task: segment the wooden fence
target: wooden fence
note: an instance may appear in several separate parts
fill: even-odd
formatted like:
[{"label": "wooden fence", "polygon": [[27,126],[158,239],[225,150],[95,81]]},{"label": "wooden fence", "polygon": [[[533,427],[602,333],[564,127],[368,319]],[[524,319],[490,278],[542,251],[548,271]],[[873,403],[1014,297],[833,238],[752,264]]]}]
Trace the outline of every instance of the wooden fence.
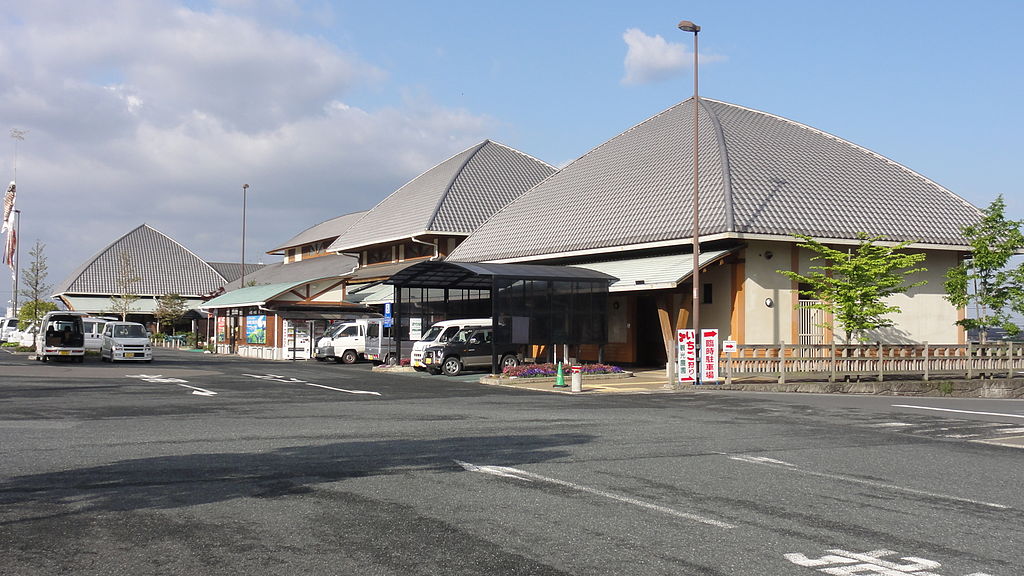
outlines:
[{"label": "wooden fence", "polygon": [[1017,343],[946,345],[932,345],[925,343],[910,345],[888,345],[878,344],[856,345],[781,345],[769,346],[747,345],[739,346],[737,352],[720,354],[721,375],[729,385],[736,378],[777,378],[780,385],[788,379],[827,378],[831,383],[838,380],[871,378],[880,381],[896,379],[937,379],[1010,378],[1024,376],[1024,345]]}]

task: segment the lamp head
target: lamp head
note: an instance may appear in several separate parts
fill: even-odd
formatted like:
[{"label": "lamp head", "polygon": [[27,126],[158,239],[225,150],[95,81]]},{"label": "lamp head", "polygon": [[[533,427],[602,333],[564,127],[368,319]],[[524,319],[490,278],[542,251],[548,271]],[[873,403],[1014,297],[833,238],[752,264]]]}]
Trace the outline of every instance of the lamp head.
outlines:
[{"label": "lamp head", "polygon": [[696,33],[700,31],[700,26],[690,21],[684,20],[679,22],[678,27],[681,30],[685,32],[691,32]]}]

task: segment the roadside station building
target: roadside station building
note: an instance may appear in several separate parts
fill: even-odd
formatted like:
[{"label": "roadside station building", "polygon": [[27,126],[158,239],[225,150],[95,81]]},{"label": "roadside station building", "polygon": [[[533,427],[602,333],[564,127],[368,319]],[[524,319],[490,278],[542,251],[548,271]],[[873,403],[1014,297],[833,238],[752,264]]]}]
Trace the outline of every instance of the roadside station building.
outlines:
[{"label": "roadside station building", "polygon": [[[718,328],[727,338],[742,344],[829,343],[837,337],[818,326],[824,318],[797,309],[801,302],[799,287],[777,270],[808,272],[812,255],[799,248],[794,234],[804,234],[834,246],[856,246],[858,232],[881,236],[888,242],[912,241],[911,249],[926,253],[926,284],[892,300],[903,309],[894,328],[871,335],[886,343],[962,342],[965,334],[954,324],[964,314],[944,300],[943,275],[970,250],[960,230],[981,217],[978,208],[923,176],[887,158],[814,128],[774,115],[711,99],[699,99],[700,229],[692,230],[693,174],[693,102],[691,98],[639,124],[594,149],[522,195],[484,222],[446,258],[449,262],[562,265],[602,272],[618,279],[609,286],[606,361],[661,366],[675,353],[675,330],[688,326],[692,297],[692,237],[697,233],[701,248],[701,328]],[[594,361],[593,353],[580,349],[579,357]]]}]

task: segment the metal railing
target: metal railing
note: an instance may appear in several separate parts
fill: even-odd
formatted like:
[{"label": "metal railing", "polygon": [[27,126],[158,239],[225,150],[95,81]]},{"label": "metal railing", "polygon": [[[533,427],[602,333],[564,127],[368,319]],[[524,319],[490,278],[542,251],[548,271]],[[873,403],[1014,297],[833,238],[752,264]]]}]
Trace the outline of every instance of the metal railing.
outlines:
[{"label": "metal railing", "polygon": [[868,344],[860,345],[741,345],[734,353],[722,353],[720,359],[721,371],[727,384],[736,378],[776,378],[781,385],[788,379],[826,378],[830,383],[839,380],[870,378],[880,381],[896,378],[922,379],[926,381],[935,378],[1010,378],[1024,376],[1024,345],[1017,343],[942,345],[923,343],[907,345]]}]

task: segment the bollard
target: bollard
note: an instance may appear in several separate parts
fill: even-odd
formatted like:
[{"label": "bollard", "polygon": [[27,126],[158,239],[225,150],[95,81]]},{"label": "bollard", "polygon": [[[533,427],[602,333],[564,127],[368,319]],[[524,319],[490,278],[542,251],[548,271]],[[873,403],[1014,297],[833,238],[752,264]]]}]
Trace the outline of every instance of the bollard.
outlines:
[{"label": "bollard", "polygon": [[565,382],[564,374],[562,366],[562,363],[558,363],[557,368],[556,383],[555,381],[554,387],[566,387],[568,386]]},{"label": "bollard", "polygon": [[577,393],[578,392],[582,392],[582,366],[578,365],[572,365],[571,368],[571,392]]}]

